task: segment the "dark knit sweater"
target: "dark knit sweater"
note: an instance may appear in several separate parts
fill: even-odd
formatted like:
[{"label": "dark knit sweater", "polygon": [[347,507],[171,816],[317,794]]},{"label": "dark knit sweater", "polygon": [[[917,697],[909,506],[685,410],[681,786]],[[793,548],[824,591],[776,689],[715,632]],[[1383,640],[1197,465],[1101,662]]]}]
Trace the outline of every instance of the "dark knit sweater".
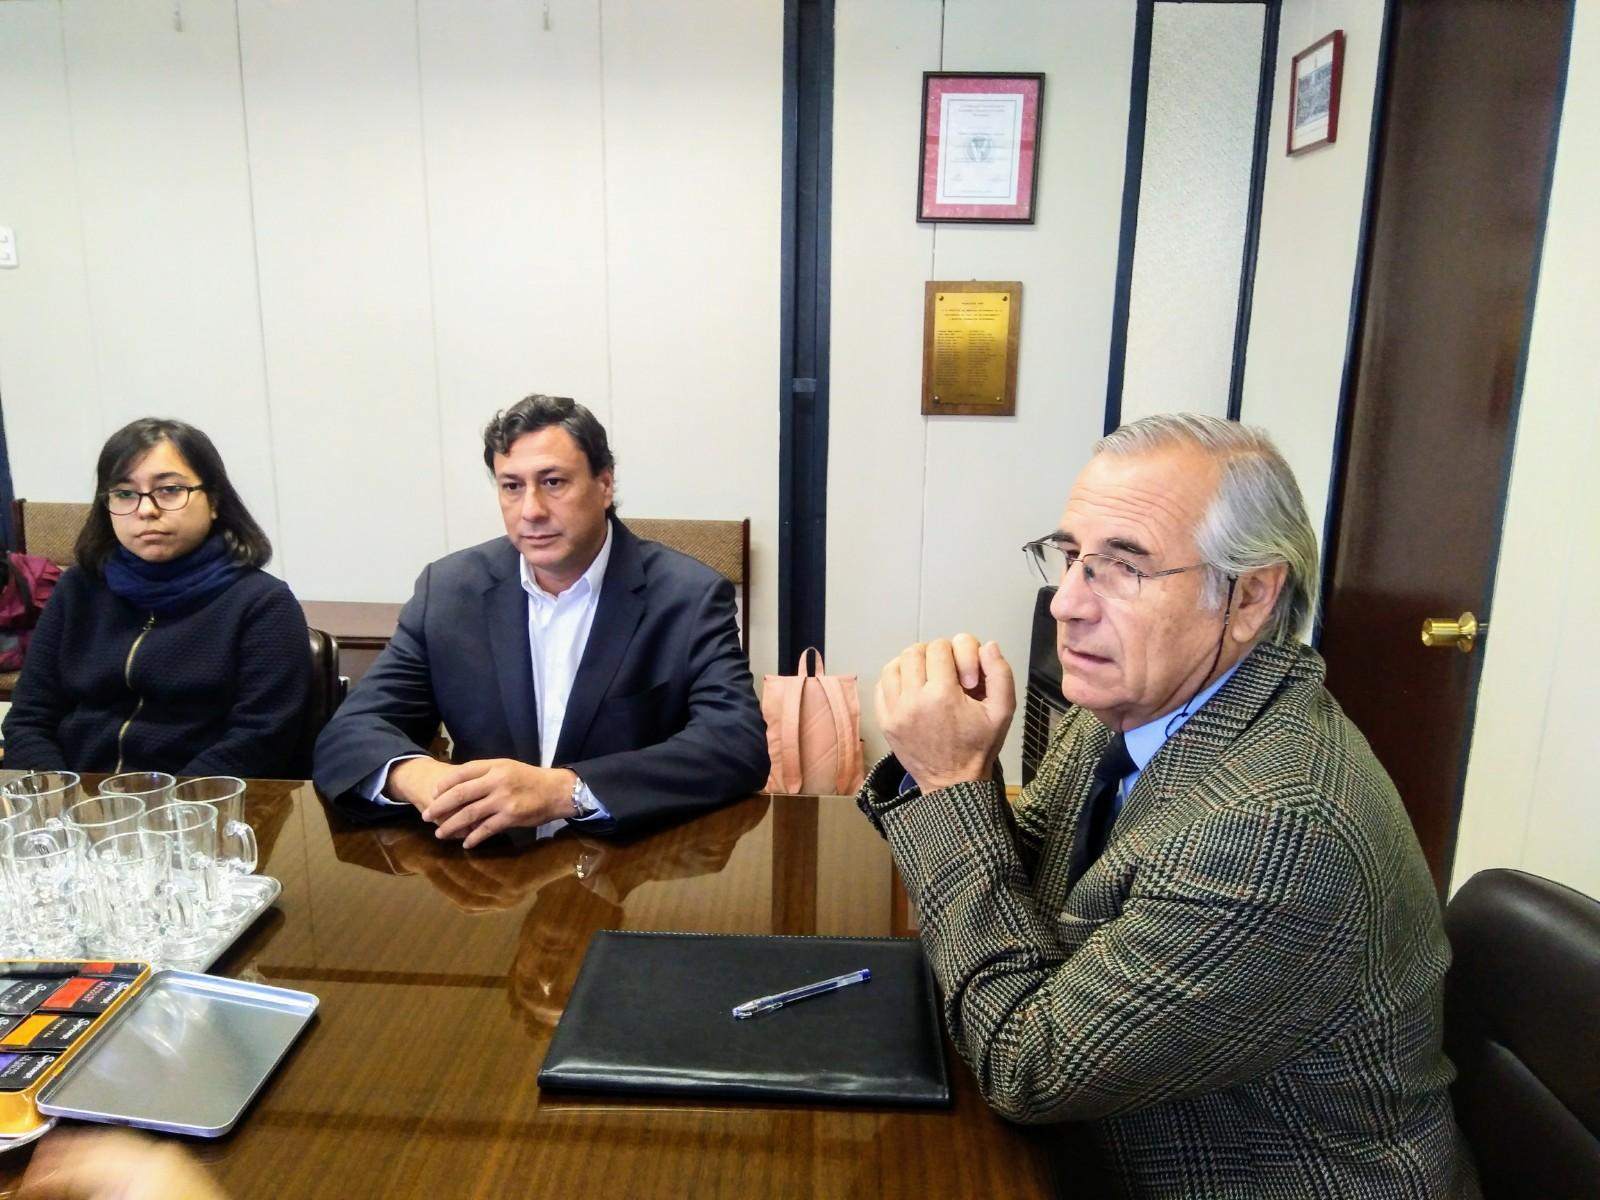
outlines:
[{"label": "dark knit sweater", "polygon": [[299,776],[305,765],[296,761],[311,672],[307,627],[298,603],[284,582],[257,569],[245,570],[231,586],[196,611],[159,619],[130,605],[79,568],[68,569],[42,612],[4,726],[6,768],[88,771],[159,770],[182,775]]}]

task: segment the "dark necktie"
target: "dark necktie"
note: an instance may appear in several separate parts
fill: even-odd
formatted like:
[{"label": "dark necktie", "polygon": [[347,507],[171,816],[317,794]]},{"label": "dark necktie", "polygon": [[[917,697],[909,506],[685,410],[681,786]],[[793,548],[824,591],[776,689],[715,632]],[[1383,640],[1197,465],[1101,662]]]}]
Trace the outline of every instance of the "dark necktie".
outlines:
[{"label": "dark necktie", "polygon": [[1102,852],[1114,820],[1115,804],[1120,781],[1136,769],[1127,749],[1124,736],[1119,731],[1112,739],[1096,763],[1093,781],[1082,818],[1082,829],[1077,840],[1080,848],[1073,864],[1071,883],[1075,883]]}]

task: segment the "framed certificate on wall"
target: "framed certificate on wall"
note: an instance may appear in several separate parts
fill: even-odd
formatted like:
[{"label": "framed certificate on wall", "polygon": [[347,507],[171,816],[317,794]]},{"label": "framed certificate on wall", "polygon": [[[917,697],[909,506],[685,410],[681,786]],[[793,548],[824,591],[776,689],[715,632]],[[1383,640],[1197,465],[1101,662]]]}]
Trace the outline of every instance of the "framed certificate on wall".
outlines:
[{"label": "framed certificate on wall", "polygon": [[920,145],[917,220],[924,221],[1030,223],[1034,221],[1044,74],[925,72],[923,78],[922,128]]},{"label": "framed certificate on wall", "polygon": [[1344,32],[1336,30],[1293,57],[1291,70],[1287,153],[1292,156],[1336,142],[1344,55]]}]

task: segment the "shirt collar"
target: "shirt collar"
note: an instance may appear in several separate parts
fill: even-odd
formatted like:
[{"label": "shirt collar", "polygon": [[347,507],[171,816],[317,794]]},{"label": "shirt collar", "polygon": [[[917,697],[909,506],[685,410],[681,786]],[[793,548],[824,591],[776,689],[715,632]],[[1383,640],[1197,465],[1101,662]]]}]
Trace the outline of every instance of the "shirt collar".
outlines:
[{"label": "shirt collar", "polygon": [[605,539],[597,555],[578,581],[559,595],[552,594],[538,584],[528,561],[519,555],[521,566],[521,581],[524,592],[537,601],[555,603],[568,596],[581,597],[591,594],[598,598],[608,564],[613,542],[611,524],[608,517]]},{"label": "shirt collar", "polygon": [[1181,728],[1232,676],[1241,664],[1235,663],[1216,680],[1193,698],[1188,705],[1177,713],[1164,714],[1141,726],[1124,733],[1127,750],[1137,769],[1141,772],[1169,738]]}]

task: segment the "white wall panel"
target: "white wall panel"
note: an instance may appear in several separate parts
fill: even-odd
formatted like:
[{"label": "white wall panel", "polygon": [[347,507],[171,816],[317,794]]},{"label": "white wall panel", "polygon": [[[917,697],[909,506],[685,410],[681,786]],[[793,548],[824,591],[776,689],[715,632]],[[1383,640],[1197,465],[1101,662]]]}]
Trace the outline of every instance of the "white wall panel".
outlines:
[{"label": "white wall panel", "polygon": [[303,599],[403,599],[421,566],[445,550],[440,425],[430,298],[428,217],[424,192],[416,10],[410,0],[345,0],[339,4],[291,5],[264,0],[239,0],[242,63],[280,517],[285,547],[284,571]]},{"label": "white wall panel", "polygon": [[[831,669],[860,672],[868,703],[879,667],[908,641],[968,631],[999,641],[1013,665],[1025,663],[1035,585],[1018,550],[1022,542],[1054,526],[1073,478],[1101,430],[1122,186],[1135,4],[1049,0],[1007,3],[1002,21],[985,0],[947,0],[941,50],[936,6],[858,2],[840,5],[836,50],[835,187],[828,631]],[[918,225],[914,220],[915,150],[921,70],[941,68],[948,70],[1015,70],[1046,72],[1038,205],[1034,226]],[[924,279],[1020,279],[1024,287],[1017,412],[1014,418],[920,417],[919,410]],[[1009,774],[1019,774],[1020,718],[1004,755]],[[883,745],[868,714],[869,752]],[[875,112],[873,121],[851,121],[846,113]]]},{"label": "white wall panel", "polygon": [[1264,7],[1260,4],[1155,4],[1138,217],[1130,300],[1122,410],[1123,422],[1174,409],[1227,415],[1255,137]]},{"label": "white wall panel", "polygon": [[107,431],[135,414],[157,411],[189,418],[212,433],[279,551],[275,566],[308,599],[402,599],[425,561],[501,530],[481,464],[479,432],[490,413],[533,389],[575,395],[597,411],[617,442],[623,500],[638,515],[751,516],[755,564],[752,624],[757,670],[768,669],[775,640],[777,362],[781,180],[782,4],[718,0],[667,6],[593,0],[359,0],[333,5],[214,0],[184,3],[17,0],[0,5],[0,220],[17,229],[24,267],[0,273],[0,373],[18,491],[45,499],[88,494],[88,466]]},{"label": "white wall panel", "polygon": [[37,499],[86,500],[92,491],[94,462],[103,434],[72,129],[60,8],[49,0],[16,0],[0,4],[0,203],[0,224],[14,229],[20,266],[0,271],[0,387],[14,488],[18,496]]},{"label": "white wall panel", "polygon": [[[1356,265],[1385,4],[1372,0],[1283,0],[1261,225],[1241,413],[1244,422],[1265,427],[1295,470],[1313,527],[1321,538],[1327,508],[1332,468],[1332,454]],[[1338,141],[1294,158],[1286,156],[1287,80],[1293,56],[1336,28],[1346,32]]]},{"label": "white wall panel", "polygon": [[[934,638],[968,628],[979,637],[997,639],[1014,666],[1026,664],[1036,580],[1019,547],[1056,526],[1071,484],[1103,426],[1105,386],[1121,207],[1134,18],[1134,5],[1047,0],[1009,5],[1011,21],[996,23],[985,0],[949,0],[945,24],[946,70],[999,62],[1047,73],[1036,223],[1030,228],[940,227],[935,243],[934,278],[1020,279],[1025,284],[1016,418],[929,418],[921,636]],[[1010,778],[1020,778],[1021,715],[1011,731],[1005,761]]]},{"label": "white wall panel", "polygon": [[439,436],[449,545],[454,550],[503,533],[493,488],[481,459],[481,430],[491,414],[530,392],[569,395],[586,404],[610,427],[605,308],[604,138],[598,10],[589,0],[563,0],[543,5],[514,0],[421,0],[419,7],[423,125],[433,306],[438,358]]},{"label": "white wall panel", "polygon": [[108,6],[93,0],[74,0],[62,7],[95,348],[102,378],[101,436],[139,416],[173,416],[194,422],[213,438],[244,501],[271,538],[280,544],[272,459],[259,451],[270,439],[234,12],[230,3],[188,4],[177,29],[170,1],[142,0]]},{"label": "white wall panel", "polygon": [[873,713],[873,688],[882,663],[919,636],[927,421],[919,415],[923,282],[932,277],[933,226],[916,223],[913,192],[922,72],[940,67],[941,6],[917,0],[838,0],[835,27],[828,513],[826,624],[828,667],[835,673],[858,673],[869,760],[884,749]]},{"label": "white wall panel", "polygon": [[1593,221],[1594,197],[1600,186],[1600,145],[1591,133],[1600,117],[1600,3],[1580,0],[1576,10],[1563,111],[1495,589],[1483,643],[1483,665],[1451,885],[1454,889],[1484,867],[1516,867],[1555,879],[1600,898],[1600,802],[1595,801],[1593,695],[1600,668],[1600,649],[1592,634],[1593,613],[1600,611],[1600,480],[1593,467],[1600,455],[1600,362],[1593,333],[1600,308],[1600,232]]},{"label": "white wall panel", "polygon": [[[1527,811],[1526,839],[1520,861],[1508,860],[1504,843],[1487,863],[1515,866],[1566,883],[1600,900],[1600,808],[1593,791],[1594,729],[1591,718],[1595,679],[1600,675],[1600,654],[1590,633],[1592,614],[1600,610],[1600,555],[1592,539],[1584,539],[1557,574],[1561,577],[1560,634],[1562,652],[1552,657],[1543,727],[1537,731],[1538,759]],[[1589,467],[1600,453],[1600,426],[1592,407],[1566,427],[1565,434],[1585,450],[1582,463],[1564,477],[1570,486],[1561,498],[1562,509],[1574,516],[1574,524],[1589,529],[1600,527],[1600,479]],[[1549,597],[1534,583],[1547,568],[1532,565],[1520,579],[1507,580],[1505,611],[1511,621],[1537,620],[1537,607]],[[1494,805],[1510,800],[1505,809],[1516,812],[1516,793],[1492,797],[1473,792],[1474,800]],[[1480,699],[1480,713],[1494,720],[1490,735],[1505,727],[1505,710],[1487,710]],[[1600,375],[1590,358],[1589,396],[1600,395]],[[1452,883],[1468,879],[1474,863],[1464,857]],[[1591,289],[1590,314],[1600,311],[1600,296]],[[1599,247],[1590,238],[1591,264]],[[1507,565],[1521,567],[1521,555]]]},{"label": "white wall panel", "polygon": [[779,322],[783,6],[697,0],[669,5],[611,4],[603,7],[605,183],[611,406],[619,501],[625,513],[664,517],[751,518],[754,561],[751,631],[752,664],[758,675],[771,669],[775,658],[777,507],[777,375]]}]

